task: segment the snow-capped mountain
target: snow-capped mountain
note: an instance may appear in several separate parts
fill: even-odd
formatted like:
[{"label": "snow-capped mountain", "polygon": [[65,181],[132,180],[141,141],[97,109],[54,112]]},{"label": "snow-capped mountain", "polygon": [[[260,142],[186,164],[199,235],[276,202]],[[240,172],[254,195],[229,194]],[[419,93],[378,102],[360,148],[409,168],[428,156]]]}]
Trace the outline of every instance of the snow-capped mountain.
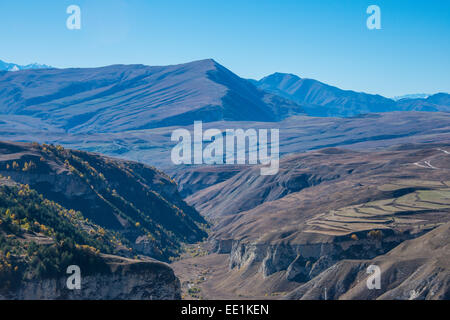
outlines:
[{"label": "snow-capped mountain", "polygon": [[5,61],[0,60],[0,71],[16,71],[30,69],[49,69],[53,67],[43,64],[33,63],[26,65],[20,65],[13,63],[3,62]]}]

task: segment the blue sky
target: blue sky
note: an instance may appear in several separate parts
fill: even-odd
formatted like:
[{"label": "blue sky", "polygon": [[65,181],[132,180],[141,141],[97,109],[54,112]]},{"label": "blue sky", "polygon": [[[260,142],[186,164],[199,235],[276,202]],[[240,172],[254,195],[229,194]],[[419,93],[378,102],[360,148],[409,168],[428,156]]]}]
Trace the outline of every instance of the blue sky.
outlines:
[{"label": "blue sky", "polygon": [[[294,73],[301,77],[313,78],[342,88],[391,96],[414,93],[450,92],[450,1],[436,0],[423,1],[405,0],[333,0],[270,0],[184,1],[124,0],[28,0],[2,1],[0,3],[0,23],[2,38],[0,49],[0,60],[22,64],[37,62],[60,67],[93,67],[120,63],[127,64],[167,65],[208,58],[213,58],[242,77],[258,79],[274,72]],[[80,5],[82,24],[81,30],[67,30],[66,25],[66,8],[72,4]],[[368,30],[366,26],[367,6],[377,4],[381,10],[381,30]]]}]

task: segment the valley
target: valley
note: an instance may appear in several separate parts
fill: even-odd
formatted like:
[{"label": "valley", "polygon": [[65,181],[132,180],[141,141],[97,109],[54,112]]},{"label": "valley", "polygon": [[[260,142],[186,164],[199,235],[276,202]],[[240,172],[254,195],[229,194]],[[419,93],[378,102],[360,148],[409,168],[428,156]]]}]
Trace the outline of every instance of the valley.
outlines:
[{"label": "valley", "polygon": [[[334,299],[447,299],[450,292],[448,242],[450,202],[450,142],[405,144],[381,150],[359,151],[340,148],[327,148],[286,156],[281,159],[279,175],[261,177],[258,166],[230,166],[228,173],[215,166],[193,167],[174,177],[183,183],[176,185],[172,179],[156,169],[142,164],[64,148],[60,146],[5,142],[0,142],[0,232],[3,247],[12,248],[2,255],[2,276],[26,277],[25,282],[8,282],[8,288],[15,288],[14,298],[82,298],[167,299]],[[64,288],[64,267],[71,259],[78,264],[83,260],[83,270],[88,270],[89,288],[80,297]],[[366,268],[373,263],[383,269],[383,289],[373,292],[365,288]],[[50,260],[43,258],[52,251],[70,260]],[[0,297],[11,297],[11,289],[0,288]],[[98,294],[96,287],[106,284],[111,289]],[[135,286],[140,287],[139,291],[122,291]],[[147,197],[142,208],[139,198]],[[156,259],[170,262],[170,264],[159,263]],[[139,197],[127,194],[131,190]],[[177,194],[177,188],[186,199]]]},{"label": "valley", "polygon": [[[396,258],[404,246],[412,249],[423,239],[435,237],[443,241],[437,245],[444,251],[449,242],[447,232],[450,208],[450,162],[445,151],[450,149],[449,144],[402,145],[385,151],[361,152],[339,149],[324,149],[286,157],[280,163],[280,175],[265,177],[257,175],[257,168],[244,168],[230,178],[195,192],[187,198],[187,202],[193,205],[214,224],[206,246],[211,254],[205,256],[188,258],[174,263],[174,270],[180,278],[199,289],[199,296],[211,299],[324,299],[324,287],[328,288],[328,299],[408,298],[411,290],[423,298],[448,298],[450,278],[448,252],[440,254],[432,250],[424,252],[413,251],[410,257]],[[376,295],[365,287],[365,267],[379,260],[393,282],[385,282],[384,290],[379,290]],[[420,273],[410,266],[425,260],[430,269]],[[414,164],[419,161],[431,163],[433,167],[419,167]],[[389,275],[393,272],[405,273],[402,277]],[[408,276],[414,278],[414,284],[407,281]],[[432,280],[436,275],[440,280]]]}]

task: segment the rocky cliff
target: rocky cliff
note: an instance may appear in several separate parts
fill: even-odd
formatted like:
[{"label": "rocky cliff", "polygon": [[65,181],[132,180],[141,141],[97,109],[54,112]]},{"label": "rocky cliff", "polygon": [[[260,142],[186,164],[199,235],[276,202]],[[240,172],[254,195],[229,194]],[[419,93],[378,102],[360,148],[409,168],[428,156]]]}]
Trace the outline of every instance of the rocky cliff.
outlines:
[{"label": "rocky cliff", "polygon": [[214,250],[219,253],[229,253],[229,269],[235,269],[248,268],[253,265],[266,277],[280,271],[285,272],[285,278],[290,281],[304,282],[308,281],[329,267],[344,259],[370,259],[383,254],[405,241],[421,234],[398,233],[393,231],[385,231],[384,237],[379,239],[360,233],[358,239],[354,240],[350,236],[330,237],[319,237],[310,242],[298,243],[281,242],[275,244],[260,242],[232,241],[228,240],[220,241],[215,241]]},{"label": "rocky cliff", "polygon": [[0,299],[24,299],[28,300],[45,299],[77,299],[100,300],[114,299],[127,300],[143,300],[147,299],[154,300],[181,299],[180,282],[169,266],[155,260],[142,260],[128,259],[111,255],[101,255],[109,268],[104,272],[83,276],[83,270],[81,270],[81,289],[68,290],[66,283],[68,275],[61,275],[46,279],[39,279],[23,281],[20,286],[12,292],[0,294]]},{"label": "rocky cliff", "polygon": [[[406,241],[385,255],[381,255],[369,260],[342,260],[287,295],[286,299],[417,299],[433,299],[446,300],[450,299],[450,256],[449,252],[450,238],[450,223],[447,223],[415,239]],[[380,267],[380,288],[369,290],[366,283],[369,276],[367,269],[371,264]]]}]

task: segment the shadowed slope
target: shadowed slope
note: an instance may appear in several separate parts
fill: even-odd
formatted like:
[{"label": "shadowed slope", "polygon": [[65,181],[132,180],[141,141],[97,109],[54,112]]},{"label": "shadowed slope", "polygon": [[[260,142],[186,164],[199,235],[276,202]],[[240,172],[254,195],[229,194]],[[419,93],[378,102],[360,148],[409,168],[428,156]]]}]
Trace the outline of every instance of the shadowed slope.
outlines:
[{"label": "shadowed slope", "polygon": [[[324,288],[327,288],[327,299],[427,299],[448,300],[450,296],[450,223],[446,223],[418,238],[404,242],[388,253],[369,260],[358,261],[344,260],[326,270],[316,277],[287,295],[286,299],[324,299]],[[375,265],[381,268],[381,288],[377,290],[368,290],[366,283],[368,276],[366,270],[369,265]]]},{"label": "shadowed slope", "polygon": [[361,114],[377,112],[402,111],[433,111],[450,112],[450,95],[443,93],[437,94],[424,99],[403,99],[399,101],[395,101],[381,96],[348,90],[343,90],[323,83],[313,79],[300,78],[292,74],[275,73],[256,81],[252,81],[256,86],[264,90],[278,95],[291,100],[303,106],[307,114],[313,116],[342,116],[346,117]]}]

